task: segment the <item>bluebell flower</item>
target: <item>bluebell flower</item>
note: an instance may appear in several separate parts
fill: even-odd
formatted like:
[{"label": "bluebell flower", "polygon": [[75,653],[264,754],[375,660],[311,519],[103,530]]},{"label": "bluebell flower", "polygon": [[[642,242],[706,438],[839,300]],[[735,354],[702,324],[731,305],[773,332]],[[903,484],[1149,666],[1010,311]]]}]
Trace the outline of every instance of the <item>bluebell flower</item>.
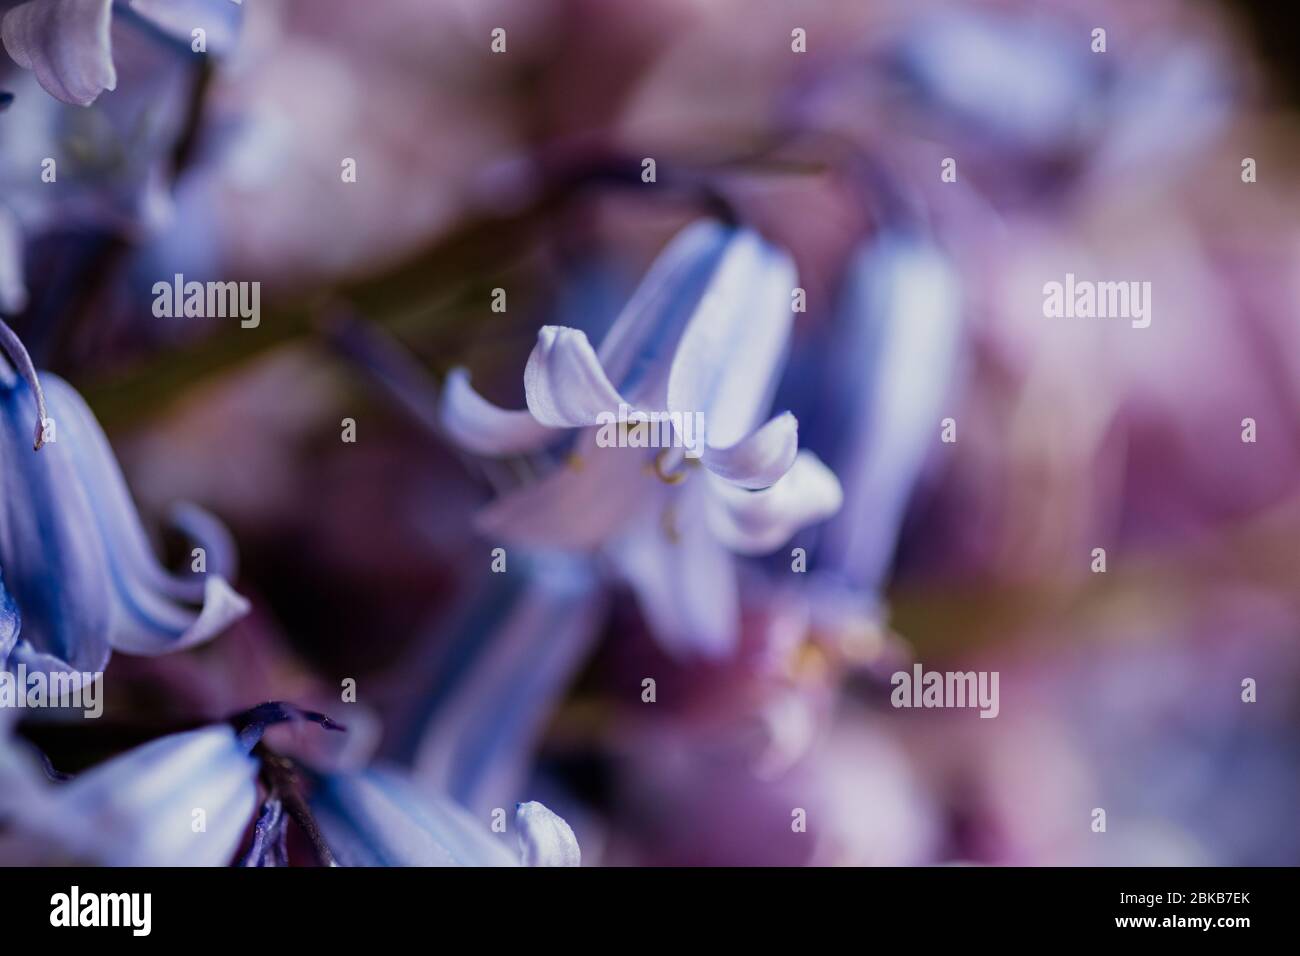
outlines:
[{"label": "bluebell flower", "polygon": [[242,17],[242,7],[227,0],[38,0],[28,0],[9,9],[0,21],[0,36],[10,57],[20,66],[32,71],[43,88],[52,96],[71,105],[86,106],[117,86],[117,69],[114,62],[112,25],[115,14],[145,25],[190,47],[192,29],[203,28],[207,35],[207,51],[216,53],[230,46]]},{"label": "bluebell flower", "polygon": [[374,767],[360,773],[324,777],[312,800],[312,811],[337,864],[348,866],[558,866],[579,866],[580,853],[576,838],[567,823],[539,803],[525,803],[516,807],[515,824],[519,848],[515,853],[492,833],[491,818],[477,819],[453,801],[421,791],[396,770]]},{"label": "bluebell flower", "polygon": [[[596,350],[579,329],[544,326],[524,372],[527,410],[511,411],[492,406],[472,389],[464,369],[451,372],[443,392],[440,419],[447,434],[464,449],[484,455],[538,454],[558,446],[568,429],[580,429],[562,460],[536,481],[507,493],[479,514],[479,530],[493,540],[546,548],[603,551],[636,592],[652,629],[669,651],[725,655],[737,641],[738,603],[733,554],[770,554],[801,528],[833,514],[841,503],[838,481],[813,454],[798,451],[797,421],[787,412],[765,420],[786,353],[793,321],[792,294],[797,282],[792,260],[751,231],[701,221],[680,233],[663,252]],[[672,418],[673,447],[609,447],[608,422],[624,409]]]},{"label": "bluebell flower", "polygon": [[211,517],[191,506],[177,511],[176,521],[202,549],[206,571],[177,577],[162,567],[154,555],[109,444],[89,408],[72,387],[52,374],[39,379],[24,348],[7,326],[0,322],[0,667],[24,662],[30,672],[102,672],[113,650],[150,656],[189,647],[211,638],[248,611],[249,605],[228,583],[234,569],[234,548],[227,534]]}]

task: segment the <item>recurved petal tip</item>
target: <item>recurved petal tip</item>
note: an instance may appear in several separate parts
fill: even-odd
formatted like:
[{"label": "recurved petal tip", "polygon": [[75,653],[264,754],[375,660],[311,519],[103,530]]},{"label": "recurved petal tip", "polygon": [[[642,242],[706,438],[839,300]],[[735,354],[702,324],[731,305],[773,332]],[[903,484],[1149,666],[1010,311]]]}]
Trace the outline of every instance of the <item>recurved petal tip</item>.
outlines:
[{"label": "recurved petal tip", "polygon": [[516,820],[519,831],[521,862],[526,866],[580,867],[580,849],[573,831],[566,821],[539,802],[531,801],[517,805]]}]

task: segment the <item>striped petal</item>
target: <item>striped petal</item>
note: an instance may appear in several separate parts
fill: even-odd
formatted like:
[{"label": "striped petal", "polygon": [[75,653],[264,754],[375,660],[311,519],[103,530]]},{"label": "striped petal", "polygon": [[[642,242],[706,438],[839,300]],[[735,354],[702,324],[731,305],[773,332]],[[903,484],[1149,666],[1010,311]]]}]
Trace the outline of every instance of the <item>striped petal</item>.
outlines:
[{"label": "striped petal", "polygon": [[249,755],[230,726],[221,725],[160,738],[86,771],[65,785],[43,787],[43,798],[15,808],[0,848],[7,863],[25,865],[74,862],[121,866],[219,866],[231,862],[256,807],[258,761]]},{"label": "striped petal", "polygon": [[[693,315],[674,356],[667,392],[667,409],[684,414],[702,413],[708,442],[719,447],[731,446],[747,437],[761,423],[768,410],[787,349],[793,321],[791,294],[797,282],[793,260],[751,232],[745,232],[732,242],[697,311]],[[695,451],[702,451],[704,437],[695,437]]]},{"label": "striped petal", "polygon": [[59,100],[72,105],[87,106],[103,92],[116,88],[116,72],[113,64],[110,35],[112,0],[30,0],[6,12],[0,24],[0,31],[6,51],[19,66],[32,70],[43,88]]},{"label": "striped petal", "polygon": [[699,220],[681,230],[659,254],[602,341],[598,353],[604,369],[621,394],[646,407],[663,407],[668,372],[682,334],[694,314],[728,247],[737,237],[735,229],[710,220]]},{"label": "striped petal", "polygon": [[851,354],[861,357],[859,366],[845,373],[852,377],[844,405],[853,423],[849,445],[833,457],[845,488],[845,506],[839,517],[828,526],[823,549],[818,556],[854,584],[870,590],[880,586],[889,567],[908,502],[930,449],[935,447],[938,426],[957,357],[961,314],[960,290],[953,267],[943,255],[923,241],[892,236],[863,249],[852,262],[840,323]]},{"label": "striped petal", "polygon": [[38,416],[28,384],[17,377],[0,383],[0,443],[7,465],[0,473],[0,567],[22,618],[21,639],[37,655],[47,655],[80,671],[102,671],[113,648],[140,654],[160,654],[207,640],[248,611],[248,603],[232,590],[222,572],[231,572],[229,538],[214,531],[215,521],[182,511],[181,520],[207,536],[197,544],[207,550],[208,574],[172,576],[157,563],[112,452],[93,415],[73,389],[54,375],[43,378],[54,435],[38,453],[30,451],[30,426]]},{"label": "striped petal", "polygon": [[534,747],[556,704],[591,651],[604,606],[593,571],[585,562],[559,554],[539,555],[510,554],[510,574],[487,574],[484,587],[465,608],[449,640],[445,638],[420,696],[428,703],[419,721],[421,732],[414,756],[415,778],[425,791],[444,793],[472,811],[483,813],[515,802],[534,759]]},{"label": "striped petal", "polygon": [[312,800],[313,813],[338,864],[348,866],[514,866],[518,863],[506,846],[492,834],[489,818],[476,819],[449,799],[420,792],[397,771],[373,767],[361,773],[325,777]]}]

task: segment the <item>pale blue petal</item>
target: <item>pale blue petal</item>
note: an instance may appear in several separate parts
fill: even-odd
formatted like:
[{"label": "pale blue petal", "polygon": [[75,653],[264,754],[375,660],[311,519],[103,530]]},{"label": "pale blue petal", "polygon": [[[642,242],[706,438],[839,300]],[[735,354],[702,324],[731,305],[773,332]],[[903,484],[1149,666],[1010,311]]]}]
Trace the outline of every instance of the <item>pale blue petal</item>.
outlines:
[{"label": "pale blue petal", "polygon": [[611,383],[585,333],[575,329],[558,326],[545,326],[539,331],[537,343],[529,357],[524,376],[527,405],[534,418],[543,425],[555,428],[593,426],[605,415],[617,415],[621,406],[628,404]]},{"label": "pale blue petal", "polygon": [[21,614],[21,638],[36,652],[52,655],[80,671],[101,672],[109,659],[112,612],[111,584],[89,497],[76,473],[71,432],[65,436],[58,404],[54,409],[59,439],[33,452],[30,432],[37,414],[28,383],[14,378],[7,386],[0,380],[0,442],[5,464],[0,470],[0,563],[7,587]]},{"label": "pale blue petal", "polygon": [[[30,865],[71,860],[117,866],[219,866],[231,862],[257,805],[257,760],[246,753],[231,726],[221,725],[160,738],[95,767],[63,785],[46,788],[47,798],[15,811],[8,843],[2,843],[7,861]],[[196,810],[202,810],[203,829],[195,833]]]},{"label": "pale blue petal", "polygon": [[736,444],[727,448],[705,447],[702,463],[714,474],[747,489],[758,489],[770,486],[786,474],[794,463],[798,450],[798,422],[791,413],[785,412],[769,421],[761,428]]},{"label": "pale blue petal", "polygon": [[655,408],[664,406],[667,375],[683,332],[713,276],[724,253],[737,232],[713,220],[699,220],[681,230],[660,253],[602,341],[598,352],[601,364],[620,394],[627,396],[631,402]]},{"label": "pale blue petal", "polygon": [[[798,281],[792,260],[750,231],[732,241],[725,256],[679,343],[668,382],[667,406],[670,411],[686,414],[702,413],[708,442],[719,447],[731,446],[747,437],[765,419],[788,346],[793,320],[791,294]],[[695,438],[695,451],[702,451],[704,436]]]},{"label": "pale blue petal", "polygon": [[[114,610],[110,640],[113,647],[136,654],[155,654],[182,649],[206,641],[248,612],[249,605],[219,573],[231,546],[228,537],[215,544],[214,564],[202,578],[174,578],[160,566],[146,538],[114,454],[88,407],[71,387],[57,377],[43,376],[53,407],[58,406],[59,442],[72,449],[74,474],[86,490],[113,582]],[[202,525],[211,535],[213,519],[192,511],[187,513],[192,526]],[[195,587],[202,587],[202,606],[197,610],[182,603]]]},{"label": "pale blue petal", "polygon": [[361,773],[325,777],[313,798],[312,808],[328,846],[341,866],[518,866],[513,854],[491,832],[491,818],[477,819],[446,798],[421,793],[397,772],[375,767]]},{"label": "pale blue petal", "polygon": [[25,386],[32,399],[29,408],[33,417],[32,448],[39,451],[45,440],[45,425],[47,414],[45,394],[29,354],[22,342],[9,326],[0,318],[0,393],[9,392],[5,399],[14,398],[16,404],[21,404],[22,390],[12,388],[16,383]]},{"label": "pale blue petal", "polygon": [[[53,375],[44,375],[49,418],[54,424],[56,437],[38,452],[31,452],[28,429],[37,416],[28,384],[16,379],[0,383],[0,444],[8,464],[0,473],[0,562],[8,589],[21,614],[21,637],[33,655],[49,655],[79,671],[102,671],[113,646],[133,653],[154,654],[175,650],[207,640],[249,609],[219,573],[173,578],[162,569],[149,546],[112,451],[88,408],[72,388]],[[228,542],[211,541],[213,566],[222,564]],[[191,527],[205,524],[191,513]]]},{"label": "pale blue petal", "polygon": [[539,450],[557,438],[559,432],[542,424],[528,410],[506,410],[490,403],[472,388],[467,370],[458,367],[450,372],[445,383],[439,412],[440,424],[452,441],[465,450],[487,456],[522,454]]},{"label": "pale blue petal", "polygon": [[811,452],[801,451],[787,474],[770,488],[754,491],[744,490],[724,481],[711,478],[711,485],[715,498],[709,516],[712,530],[733,552],[750,555],[768,554],[778,548],[804,527],[828,518],[841,507],[842,491],[834,474]]},{"label": "pale blue petal", "polygon": [[637,595],[640,610],[661,646],[679,658],[724,657],[735,649],[739,634],[739,602],[733,557],[711,532],[707,518],[709,488],[700,480],[693,479],[654,508],[642,503],[638,528],[615,544],[611,554],[621,574]]},{"label": "pale blue petal", "polygon": [[74,668],[58,656],[38,651],[25,640],[19,639],[10,653],[7,669],[14,673],[19,666],[25,667],[27,674],[43,674],[49,677],[60,676],[69,693],[74,693],[87,682],[98,679],[93,671],[85,673]]},{"label": "pale blue petal", "polygon": [[535,867],[577,867],[581,865],[580,848],[573,831],[566,821],[540,803],[534,801],[519,804],[516,811],[516,824],[518,828],[521,859],[524,866]]},{"label": "pale blue petal", "polygon": [[508,574],[486,574],[484,586],[462,613],[449,638],[444,639],[421,697],[428,701],[414,758],[414,776],[424,791],[444,793],[478,814],[515,802],[534,759],[534,747],[557,702],[590,652],[605,605],[594,574],[586,562],[560,554],[529,555],[511,552]]},{"label": "pale blue petal", "polygon": [[112,0],[29,0],[7,12],[0,23],[5,49],[18,65],[33,71],[42,87],[59,100],[74,105],[87,106],[103,92],[116,88],[116,72],[113,65],[110,34]]},{"label": "pale blue petal", "polygon": [[921,240],[895,237],[868,245],[852,261],[840,322],[844,328],[846,348],[863,363],[853,382],[859,383],[846,408],[854,421],[849,445],[833,458],[846,489],[844,510],[828,527],[817,561],[833,568],[853,584],[872,590],[881,584],[891,561],[906,507],[928,453],[936,447],[960,338],[961,294],[955,271],[945,256]]},{"label": "pale blue petal", "polygon": [[23,261],[23,235],[18,221],[9,210],[0,204],[0,315],[21,313],[26,306],[27,300]]}]

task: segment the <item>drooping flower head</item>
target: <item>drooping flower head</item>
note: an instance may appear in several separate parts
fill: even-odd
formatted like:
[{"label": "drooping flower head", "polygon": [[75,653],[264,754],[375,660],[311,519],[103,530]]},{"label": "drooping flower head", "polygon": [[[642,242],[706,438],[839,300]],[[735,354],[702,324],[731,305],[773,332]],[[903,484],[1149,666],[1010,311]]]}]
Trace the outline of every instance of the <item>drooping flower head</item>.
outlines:
[{"label": "drooping flower head", "polygon": [[8,327],[0,321],[0,347],[13,365],[0,356],[0,667],[23,662],[29,671],[95,673],[103,670],[113,650],[149,655],[182,649],[207,640],[247,612],[249,604],[229,586],[234,569],[234,545],[216,520],[192,506],[177,510],[177,523],[195,539],[190,565],[197,573],[175,576],[158,564],[111,449],[92,413],[74,389],[58,377],[46,374],[39,381],[27,353]]}]

